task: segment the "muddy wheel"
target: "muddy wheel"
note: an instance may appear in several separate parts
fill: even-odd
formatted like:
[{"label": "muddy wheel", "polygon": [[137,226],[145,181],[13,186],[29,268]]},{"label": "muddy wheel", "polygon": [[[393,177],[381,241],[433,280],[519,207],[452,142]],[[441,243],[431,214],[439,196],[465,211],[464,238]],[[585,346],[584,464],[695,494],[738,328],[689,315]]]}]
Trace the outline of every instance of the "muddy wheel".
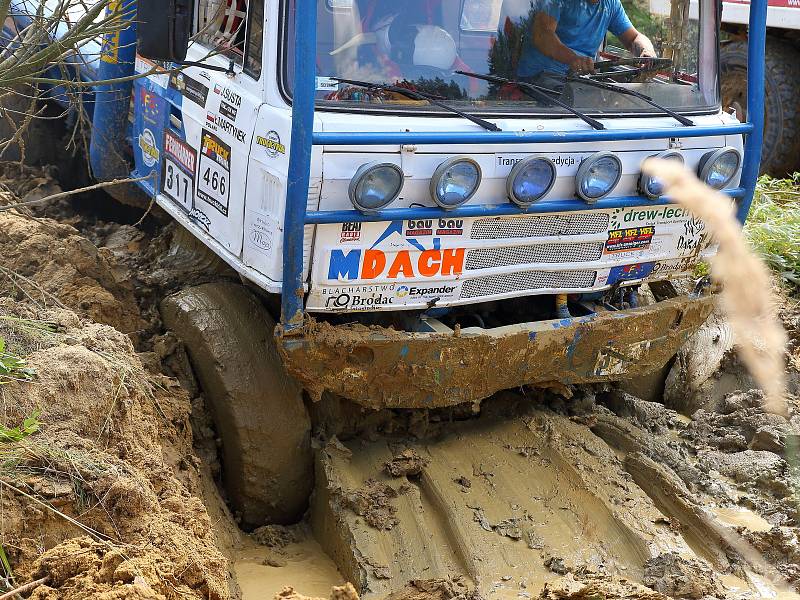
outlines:
[{"label": "muddy wheel", "polygon": [[243,527],[254,527],[269,523],[289,524],[299,520],[306,509],[313,482],[310,423],[299,385],[286,373],[275,347],[274,334],[275,322],[256,297],[243,286],[232,283],[210,283],[187,289],[165,299],[160,305],[164,324],[183,340],[222,441],[223,480],[233,509],[241,515]]},{"label": "muddy wheel", "polygon": [[[790,45],[776,40],[767,40],[765,57],[765,123],[761,170],[779,177],[799,168],[798,157],[800,153],[800,112],[796,100],[800,93],[800,62],[796,49]],[[746,91],[747,41],[737,41],[722,46],[720,53],[723,108],[735,107],[740,120],[745,121],[747,106]]]}]

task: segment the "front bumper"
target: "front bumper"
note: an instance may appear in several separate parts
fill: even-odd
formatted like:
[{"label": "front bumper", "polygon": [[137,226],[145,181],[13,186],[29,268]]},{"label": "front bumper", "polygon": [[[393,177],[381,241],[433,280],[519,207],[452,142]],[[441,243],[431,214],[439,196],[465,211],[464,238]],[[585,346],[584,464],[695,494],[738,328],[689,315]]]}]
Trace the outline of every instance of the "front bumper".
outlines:
[{"label": "front bumper", "polygon": [[714,296],[678,296],[640,308],[598,313],[590,316],[519,324],[490,329],[470,328],[450,333],[411,333],[357,325],[336,326],[309,319],[301,335],[279,336],[279,348],[288,370],[316,400],[326,391],[342,396],[368,408],[433,408],[480,401],[501,390],[527,385],[548,387],[630,379],[652,372],[664,366],[680,347],[705,321],[714,308]]}]

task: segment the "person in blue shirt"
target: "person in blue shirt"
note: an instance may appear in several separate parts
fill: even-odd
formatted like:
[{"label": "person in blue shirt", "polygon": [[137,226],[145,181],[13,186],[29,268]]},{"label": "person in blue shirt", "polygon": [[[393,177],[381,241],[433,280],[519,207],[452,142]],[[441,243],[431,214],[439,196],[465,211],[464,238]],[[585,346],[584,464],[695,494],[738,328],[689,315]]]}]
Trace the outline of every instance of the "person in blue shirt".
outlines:
[{"label": "person in blue shirt", "polygon": [[595,56],[608,31],[616,35],[624,46],[636,57],[656,57],[652,42],[635,28],[628,17],[620,0],[543,0],[543,7],[535,14],[529,34],[526,39],[517,69],[517,77],[527,79],[547,73],[564,74],[568,72],[584,74],[593,72]]}]

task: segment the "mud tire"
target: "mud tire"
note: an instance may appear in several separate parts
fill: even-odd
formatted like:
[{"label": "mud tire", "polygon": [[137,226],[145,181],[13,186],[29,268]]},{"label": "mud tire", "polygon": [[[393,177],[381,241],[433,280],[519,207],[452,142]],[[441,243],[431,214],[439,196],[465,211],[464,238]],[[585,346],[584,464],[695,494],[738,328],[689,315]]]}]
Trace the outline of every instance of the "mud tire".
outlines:
[{"label": "mud tire", "polygon": [[[761,170],[775,176],[782,176],[800,168],[800,109],[796,100],[800,95],[800,56],[794,46],[777,40],[769,39],[766,44],[765,63],[765,123]],[[747,41],[736,41],[722,46],[720,51],[723,109],[738,103],[746,114]],[[745,115],[740,115],[740,119],[744,121]]]},{"label": "mud tire", "polygon": [[257,298],[243,286],[233,283],[210,283],[184,290],[161,301],[161,312],[165,325],[184,341],[194,370],[222,441],[223,482],[232,508],[240,517],[243,527],[251,528],[270,523],[287,524],[297,522],[306,510],[313,483],[313,473],[309,418],[298,383],[287,374],[276,349],[274,334],[275,322]]}]

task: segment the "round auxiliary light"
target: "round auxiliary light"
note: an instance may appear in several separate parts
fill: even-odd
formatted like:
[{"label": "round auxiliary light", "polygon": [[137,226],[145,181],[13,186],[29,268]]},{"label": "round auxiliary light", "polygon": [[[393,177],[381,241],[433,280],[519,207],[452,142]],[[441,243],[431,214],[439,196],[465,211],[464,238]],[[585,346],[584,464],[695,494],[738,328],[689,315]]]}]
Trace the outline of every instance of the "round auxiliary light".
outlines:
[{"label": "round auxiliary light", "polygon": [[447,210],[456,208],[469,200],[476,192],[480,184],[482,175],[479,164],[471,158],[465,157],[454,157],[441,164],[434,173],[430,182],[430,192],[433,199],[439,206]]},{"label": "round auxiliary light", "polygon": [[741,155],[737,149],[730,147],[723,148],[709,152],[702,157],[698,166],[698,172],[699,178],[713,188],[718,189],[724,188],[734,177],[738,171],[741,161]]},{"label": "round auxiliary light", "polygon": [[524,208],[529,206],[546,195],[554,185],[556,178],[556,168],[553,162],[545,157],[529,157],[515,164],[511,171],[506,183],[508,198],[518,206]]},{"label": "round auxiliary light", "polygon": [[622,165],[620,159],[611,152],[597,152],[582,161],[576,175],[576,191],[578,196],[586,202],[591,204],[604,197],[612,191],[620,180],[622,172]]},{"label": "round auxiliary light", "polygon": [[373,213],[385,207],[397,198],[403,186],[404,176],[401,168],[397,165],[390,163],[371,162],[360,166],[351,180],[349,187],[349,197],[355,208],[364,213]]},{"label": "round auxiliary light", "polygon": [[[639,190],[641,194],[652,200],[660,198],[664,193],[664,185],[658,178],[646,175],[642,173],[639,179]],[[650,157],[668,160],[674,160],[678,162],[682,165],[684,164],[684,159],[683,155],[676,151],[665,151]]]}]

